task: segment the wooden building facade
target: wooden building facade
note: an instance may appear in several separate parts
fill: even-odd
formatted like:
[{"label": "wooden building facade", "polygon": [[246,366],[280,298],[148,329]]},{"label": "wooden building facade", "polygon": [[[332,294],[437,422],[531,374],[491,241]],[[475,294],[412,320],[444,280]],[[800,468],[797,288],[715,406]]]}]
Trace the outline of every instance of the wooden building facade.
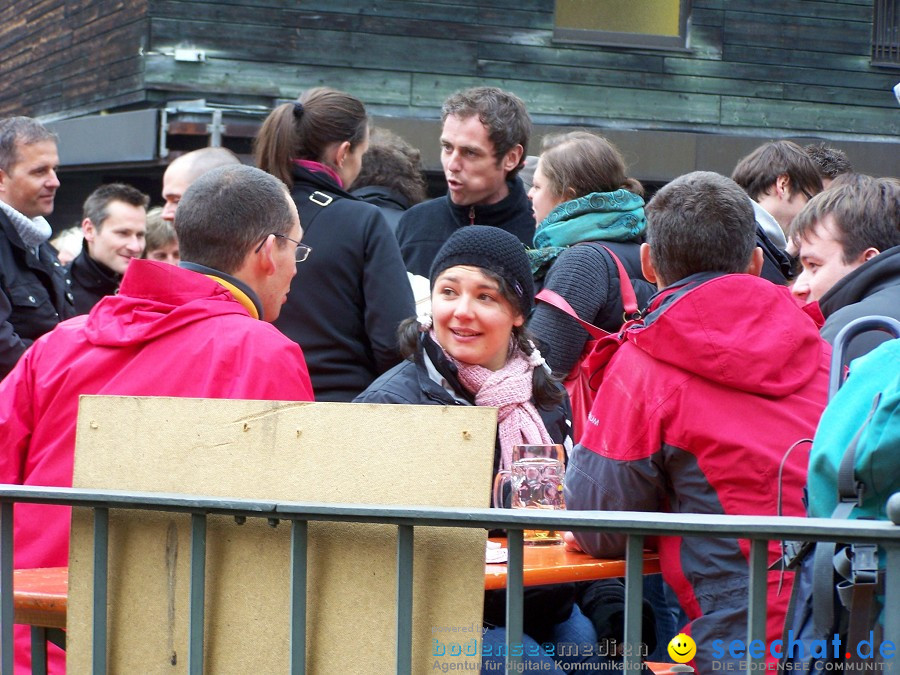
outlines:
[{"label": "wooden building facade", "polygon": [[523,97],[540,131],[562,125],[600,129],[622,148],[636,178],[660,182],[697,167],[729,173],[739,157],[770,138],[821,139],[846,150],[858,169],[880,175],[900,175],[900,106],[891,89],[900,79],[900,2],[896,0],[298,0],[7,0],[0,11],[0,116],[26,114],[57,123],[63,165],[73,172],[101,169],[156,175],[174,152],[219,142],[246,154],[257,125],[273,105],[313,86],[329,85],[362,98],[378,122],[396,130],[421,147],[429,168],[438,168],[438,128],[441,102],[454,90],[489,83],[512,91]]}]

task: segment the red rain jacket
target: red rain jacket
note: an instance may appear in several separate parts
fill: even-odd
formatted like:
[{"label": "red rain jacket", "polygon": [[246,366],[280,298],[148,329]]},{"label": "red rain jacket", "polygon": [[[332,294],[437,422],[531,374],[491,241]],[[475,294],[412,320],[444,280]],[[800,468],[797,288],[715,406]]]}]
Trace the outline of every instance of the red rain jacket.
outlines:
[{"label": "red rain jacket", "polygon": [[[73,318],[37,340],[0,385],[0,483],[71,487],[78,397],[83,394],[313,401],[313,393],[301,348],[271,325],[256,319],[221,285],[205,275],[154,261],[136,260],[131,263],[117,295],[103,298],[88,315]],[[68,565],[69,508],[43,505],[18,505],[15,510],[15,568],[62,567]],[[17,673],[30,672],[26,631],[17,626]],[[63,672],[61,654],[54,646],[53,672]]]},{"label": "red rain jacket", "polygon": [[[797,307],[788,290],[751,275],[695,275],[655,296],[645,321],[626,330],[626,340],[609,363],[580,444],[574,449],[567,469],[566,508],[715,514],[776,515],[779,465],[788,448],[799,439],[811,438],[826,403],[830,348],[820,337],[815,323]],[[697,643],[696,672],[712,672],[713,641],[723,640],[726,661],[731,640],[747,640],[748,540],[668,536],[659,538],[658,546],[664,575],[691,621],[685,629]],[[785,464],[782,482],[783,515],[803,516],[802,490],[805,483],[808,447],[799,447]],[[780,637],[793,579],[787,578],[778,593],[778,573],[769,572],[767,643]],[[575,533],[582,549],[600,558],[624,554],[625,536]],[[770,564],[778,558],[778,542],[769,543]]]}]

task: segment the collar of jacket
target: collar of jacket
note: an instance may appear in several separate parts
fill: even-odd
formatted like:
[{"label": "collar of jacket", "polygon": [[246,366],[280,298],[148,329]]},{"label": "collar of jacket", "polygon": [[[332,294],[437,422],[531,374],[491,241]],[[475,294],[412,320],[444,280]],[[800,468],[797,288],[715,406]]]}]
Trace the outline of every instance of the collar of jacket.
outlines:
[{"label": "collar of jacket", "polygon": [[41,244],[49,240],[52,235],[51,226],[43,216],[38,216],[34,218],[29,218],[8,204],[0,200],[0,209],[6,216],[25,248],[35,252]]},{"label": "collar of jacket", "polygon": [[483,225],[502,226],[522,218],[523,213],[531,217],[532,210],[521,179],[517,177],[507,183],[509,193],[506,197],[497,203],[485,205],[456,205],[451,200],[449,194],[445,198],[455,220],[464,225],[475,224]]},{"label": "collar of jacket", "polygon": [[416,354],[415,361],[421,388],[428,395],[440,400],[449,395],[456,403],[464,405],[475,405],[474,396],[466,390],[458,379],[455,366],[445,357],[442,349],[426,333],[422,333],[419,338],[419,349]]},{"label": "collar of jacket", "polygon": [[826,319],[833,313],[846,306],[859,302],[868,296],[890,286],[900,286],[900,246],[895,246],[884,251],[862,264],[837,282],[819,301],[820,310]]},{"label": "collar of jacket", "polygon": [[294,188],[301,184],[314,190],[319,189],[333,195],[357,201],[362,201],[357,197],[348,192],[339,185],[325,173],[313,172],[293,162],[292,167],[292,172],[294,179]]},{"label": "collar of jacket", "polygon": [[393,208],[400,211],[406,211],[411,205],[407,199],[398,192],[383,186],[370,185],[354,189],[351,193],[353,196],[372,204],[381,207]]},{"label": "collar of jacket", "polygon": [[94,259],[90,255],[87,241],[85,241],[81,251],[68,267],[70,274],[81,286],[102,292],[104,294],[114,294],[123,277],[104,264]]},{"label": "collar of jacket", "polygon": [[246,308],[253,318],[263,319],[263,311],[260,299],[257,295],[247,284],[232,276],[203,265],[183,260],[179,262],[179,267],[205,275],[230,291],[237,301]]}]

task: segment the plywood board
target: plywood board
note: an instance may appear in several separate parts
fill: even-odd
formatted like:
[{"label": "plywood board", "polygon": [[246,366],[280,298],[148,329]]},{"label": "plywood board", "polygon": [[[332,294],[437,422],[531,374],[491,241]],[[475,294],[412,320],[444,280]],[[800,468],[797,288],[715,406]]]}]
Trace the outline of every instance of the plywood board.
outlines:
[{"label": "plywood board", "polygon": [[[82,397],[78,422],[74,486],[273,500],[478,507],[488,506],[496,427],[496,410],[489,408],[117,397]],[[390,673],[395,669],[396,615],[396,527],[385,525],[311,523],[309,545],[307,673]],[[187,672],[190,516],[114,511],[110,527],[109,672]],[[205,653],[207,673],[289,672],[289,524],[272,527],[264,520],[238,525],[230,518],[209,518]],[[483,600],[485,531],[476,529],[415,528],[413,672],[432,671],[435,659],[463,663],[459,656],[433,657],[433,627],[480,626]],[[67,655],[69,672],[90,672],[92,541],[90,511],[75,510],[72,527]]]}]

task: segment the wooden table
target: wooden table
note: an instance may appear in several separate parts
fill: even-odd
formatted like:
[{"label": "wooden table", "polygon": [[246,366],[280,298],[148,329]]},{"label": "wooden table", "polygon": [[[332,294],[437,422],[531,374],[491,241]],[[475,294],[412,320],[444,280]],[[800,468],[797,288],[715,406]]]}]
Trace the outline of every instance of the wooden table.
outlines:
[{"label": "wooden table", "polygon": [[20,624],[65,629],[66,623],[68,580],[68,567],[57,568],[25,569],[14,570],[14,622]]},{"label": "wooden table", "polygon": [[[14,622],[32,626],[32,630],[51,629],[47,634],[53,642],[64,648],[64,636],[56,631],[65,629],[67,608],[68,567],[14,570]],[[525,586],[619,577],[625,576],[625,561],[621,559],[595,559],[583,553],[568,550],[562,545],[525,546],[523,552],[524,561],[523,574]],[[485,565],[485,590],[503,589],[506,585],[507,565],[494,563]],[[659,561],[656,553],[645,553],[643,571],[645,575],[659,572]],[[669,675],[671,664],[647,664],[655,675]],[[491,539],[505,546],[505,539]]]},{"label": "wooden table", "polygon": [[[596,559],[582,552],[567,550],[563,544],[555,545],[523,545],[523,580],[525,587],[549,584],[620,577],[625,577],[625,559]],[[506,588],[507,564],[490,563],[485,565],[485,590],[493,590]],[[658,554],[645,551],[643,574],[651,574],[660,572]],[[494,538],[490,540],[506,545],[506,540],[501,538]]]},{"label": "wooden table", "polygon": [[[68,582],[68,568],[54,568],[14,570],[14,593],[15,623],[64,629],[66,622]],[[526,545],[523,550],[524,562],[523,576],[525,587],[548,584],[618,577],[625,576],[625,559],[595,559],[581,552],[570,551],[563,545],[550,545],[534,546]],[[485,590],[506,588],[507,564],[485,564]],[[658,556],[654,553],[645,553],[643,572],[649,574],[659,572]],[[505,546],[505,539],[491,539]]]}]

